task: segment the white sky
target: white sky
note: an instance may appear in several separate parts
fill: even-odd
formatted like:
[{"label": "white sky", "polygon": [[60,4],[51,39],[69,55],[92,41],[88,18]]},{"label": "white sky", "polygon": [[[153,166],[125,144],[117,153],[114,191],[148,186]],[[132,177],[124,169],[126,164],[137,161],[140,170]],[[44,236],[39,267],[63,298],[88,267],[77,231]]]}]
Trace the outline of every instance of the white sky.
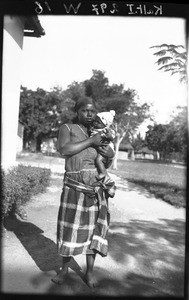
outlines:
[{"label": "white sky", "polygon": [[59,84],[65,90],[68,85],[74,81],[80,82],[84,80],[89,79],[92,75],[92,69],[104,70],[110,84],[116,83],[119,84],[123,83],[125,89],[130,88],[135,89],[138,93],[141,102],[153,103],[154,109],[151,111],[156,112],[156,121],[162,123],[166,122],[171,113],[177,105],[187,105],[186,85],[180,84],[177,76],[172,76],[168,73],[161,71],[157,71],[158,67],[155,63],[157,57],[153,55],[156,49],[150,49],[151,46],[163,44],[186,45],[185,36],[184,19],[174,18],[125,17],[97,16],[39,16],[40,22],[45,31],[46,35],[39,38],[31,38],[25,37],[24,41],[23,56],[23,73],[22,85],[32,89],[39,87],[48,90]]}]

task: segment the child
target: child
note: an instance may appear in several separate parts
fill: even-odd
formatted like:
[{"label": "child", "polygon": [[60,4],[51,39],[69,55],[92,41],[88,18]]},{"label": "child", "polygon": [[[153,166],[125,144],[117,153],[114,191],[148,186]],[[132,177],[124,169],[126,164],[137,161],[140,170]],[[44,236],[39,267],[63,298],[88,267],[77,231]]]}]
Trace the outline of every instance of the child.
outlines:
[{"label": "child", "polygon": [[[114,133],[111,129],[110,126],[112,125],[115,114],[115,111],[113,110],[108,111],[110,112],[104,112],[98,113],[96,117],[94,123],[93,121],[93,126],[91,130],[91,135],[93,135],[97,133],[101,133],[101,137],[103,137],[103,143],[108,144],[114,151],[114,146],[113,142],[112,142],[115,137]],[[107,174],[106,168],[107,162],[106,158],[105,158],[101,155],[99,153],[97,154],[96,163],[97,169],[99,174],[98,177],[99,180],[103,179]]]}]

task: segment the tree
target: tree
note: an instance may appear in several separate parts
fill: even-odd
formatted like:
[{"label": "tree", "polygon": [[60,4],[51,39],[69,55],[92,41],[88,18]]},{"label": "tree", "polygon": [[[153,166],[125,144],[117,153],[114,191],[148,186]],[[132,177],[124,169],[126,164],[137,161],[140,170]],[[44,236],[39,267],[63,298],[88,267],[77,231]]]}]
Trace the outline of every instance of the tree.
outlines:
[{"label": "tree", "polygon": [[187,107],[178,107],[178,111],[176,115],[172,117],[172,120],[168,124],[164,125],[160,124],[156,124],[153,126],[148,126],[149,130],[146,133],[146,137],[145,139],[148,146],[151,150],[160,152],[160,159],[169,159],[175,156],[181,160],[186,160],[187,146]]},{"label": "tree", "polygon": [[60,115],[62,110],[61,107],[61,90],[58,88],[54,88],[53,92],[47,92],[39,88],[35,91],[29,90],[25,87],[21,87],[21,92],[19,114],[19,118],[20,122],[24,125],[24,148],[26,143],[32,140],[36,140],[36,150],[40,152],[42,140],[45,137],[53,137],[57,135],[57,133],[60,121]]},{"label": "tree", "polygon": [[163,159],[166,151],[166,139],[167,125],[157,124],[153,125],[155,126],[150,125],[148,126],[148,130],[146,133],[146,135],[145,140],[147,145],[150,150],[157,151],[160,153],[160,159]]},{"label": "tree", "polygon": [[93,70],[93,76],[88,80],[84,81],[86,91],[86,95],[91,97],[96,101],[97,107],[100,111],[112,110],[111,109],[115,110],[116,114],[114,125],[115,137],[114,144],[115,142],[115,150],[116,154],[113,163],[113,168],[117,170],[117,161],[119,148],[120,144],[125,136],[128,140],[133,136],[137,129],[140,124],[149,116],[148,113],[149,107],[146,103],[143,105],[138,104],[136,100],[137,96],[137,92],[131,89],[125,90],[123,84],[117,85],[118,84],[109,85],[109,80],[105,75],[104,71],[97,70]]},{"label": "tree", "polygon": [[166,72],[171,72],[171,75],[178,74],[180,78],[180,82],[187,83],[187,53],[183,45],[171,45],[163,44],[159,46],[153,46],[149,48],[156,48],[161,49],[153,54],[160,58],[157,61],[158,66],[163,65],[157,70],[162,70]]},{"label": "tree", "polygon": [[34,104],[32,96],[33,91],[31,90],[29,90],[25,87],[21,87],[20,103],[19,112],[19,120],[24,126],[23,140],[23,144],[24,150],[26,147],[26,143],[33,139],[33,135],[31,130],[30,129],[30,123],[31,123],[30,119],[33,114],[33,106]]},{"label": "tree", "polygon": [[85,95],[89,97],[90,97],[98,103],[100,104],[107,96],[107,92],[109,85],[109,81],[107,77],[105,77],[105,72],[100,70],[92,70],[93,74],[91,78],[89,80],[85,80],[84,82],[85,90]]},{"label": "tree", "polygon": [[36,92],[30,91],[25,88],[22,88],[20,110],[20,119],[25,127],[25,138],[27,141],[34,138],[38,141],[38,145],[37,149],[40,150],[40,145],[41,141],[44,136],[48,137],[57,134],[59,128],[61,123],[71,122],[75,116],[74,107],[76,102],[81,96],[86,95],[92,97],[96,103],[98,111],[115,110],[116,114],[114,125],[115,137],[115,143],[116,155],[114,160],[113,167],[117,169],[117,161],[119,146],[124,137],[131,140],[138,127],[145,119],[149,117],[149,107],[146,103],[142,105],[137,102],[138,100],[137,92],[131,89],[125,90],[123,84],[118,85],[116,84],[109,85],[109,81],[104,71],[97,70],[93,70],[93,74],[91,78],[80,83],[74,82],[69,85],[67,89],[63,91],[60,87],[55,87],[52,91],[48,93],[38,88]]},{"label": "tree", "polygon": [[187,134],[188,130],[187,117],[187,107],[177,107],[177,112],[175,116],[172,116],[172,119],[169,124],[168,135],[169,139],[169,143],[172,145],[173,153],[180,153],[180,159],[185,160],[186,162],[187,148]]},{"label": "tree", "polygon": [[62,108],[61,115],[60,113],[59,120],[59,125],[66,123],[71,123],[72,121],[76,116],[75,110],[74,109],[75,105],[75,101],[69,98],[65,98],[67,99],[64,102],[64,106]]},{"label": "tree", "polygon": [[76,102],[79,98],[85,95],[85,87],[83,82],[79,83],[75,81],[71,83],[64,92],[65,96],[70,99]]},{"label": "tree", "polygon": [[[140,150],[140,149],[146,145],[145,142],[145,141],[142,137],[140,133],[138,133],[135,138],[134,135],[131,142],[131,144],[136,151]],[[123,140],[124,142],[124,139]]]},{"label": "tree", "polygon": [[131,141],[139,126],[145,119],[149,117],[149,105],[145,103],[141,105],[142,104],[137,103],[136,98],[137,94],[135,90],[128,89],[121,94],[106,100],[106,109],[110,110],[111,109],[115,110],[116,113],[114,125],[115,137],[115,157],[113,163],[113,168],[117,170],[117,161],[119,148],[120,144],[124,138]]}]

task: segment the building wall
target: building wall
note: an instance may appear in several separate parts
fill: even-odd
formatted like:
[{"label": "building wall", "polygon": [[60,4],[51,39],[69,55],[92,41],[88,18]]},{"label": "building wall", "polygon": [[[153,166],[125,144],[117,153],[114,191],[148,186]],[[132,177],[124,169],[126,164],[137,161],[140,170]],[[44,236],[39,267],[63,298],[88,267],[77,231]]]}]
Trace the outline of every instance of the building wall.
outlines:
[{"label": "building wall", "polygon": [[2,80],[2,115],[1,148],[1,163],[3,168],[6,169],[15,164],[16,162],[17,140],[18,119],[19,113],[20,89],[21,77],[22,55],[23,40],[24,30],[24,25],[20,17],[6,15],[4,18],[3,43],[3,57]]},{"label": "building wall", "polygon": [[119,151],[118,154],[118,159],[124,160],[128,160],[128,152],[126,151]]},{"label": "building wall", "polygon": [[154,155],[153,154],[139,153],[135,153],[135,158],[138,159],[154,159]]}]

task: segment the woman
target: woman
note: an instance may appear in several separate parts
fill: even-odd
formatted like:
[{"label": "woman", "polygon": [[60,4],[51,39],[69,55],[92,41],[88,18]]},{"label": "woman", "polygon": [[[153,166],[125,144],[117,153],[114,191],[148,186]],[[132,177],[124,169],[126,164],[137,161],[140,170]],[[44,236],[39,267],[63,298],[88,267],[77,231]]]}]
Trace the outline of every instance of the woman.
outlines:
[{"label": "woman", "polygon": [[61,196],[61,201],[58,215],[57,234],[57,244],[58,252],[62,257],[62,268],[59,274],[51,280],[61,285],[68,271],[68,267],[71,257],[80,254],[85,254],[87,267],[85,276],[86,282],[90,288],[95,286],[95,279],[93,274],[93,270],[96,254],[98,253],[103,256],[107,256],[107,242],[106,238],[109,222],[109,213],[107,200],[109,195],[109,191],[115,188],[105,181],[102,183],[96,180],[98,173],[94,163],[97,155],[97,147],[99,152],[108,159],[110,165],[115,152],[110,148],[103,148],[102,138],[99,133],[89,138],[89,130],[96,116],[96,110],[92,99],[85,97],[78,100],[75,107],[77,114],[77,122],[74,124],[63,124],[60,129],[58,140],[58,150],[65,158],[65,170],[63,190]]}]

